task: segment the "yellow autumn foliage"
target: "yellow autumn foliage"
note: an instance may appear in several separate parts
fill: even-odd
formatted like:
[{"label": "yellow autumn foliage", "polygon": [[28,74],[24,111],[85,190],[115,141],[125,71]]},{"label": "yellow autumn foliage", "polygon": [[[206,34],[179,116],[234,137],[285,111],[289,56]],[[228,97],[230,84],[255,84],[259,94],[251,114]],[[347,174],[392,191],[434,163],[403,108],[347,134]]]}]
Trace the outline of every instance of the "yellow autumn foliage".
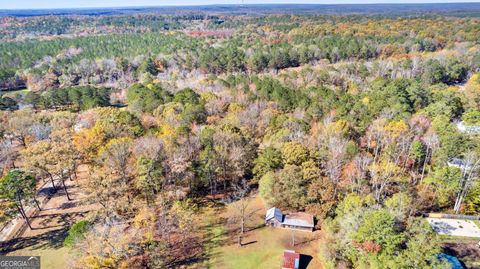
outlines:
[{"label": "yellow autumn foliage", "polygon": [[388,123],[385,127],[385,131],[393,138],[397,138],[398,137],[407,131],[408,131],[408,125],[402,120],[398,120],[400,121],[392,121]]}]

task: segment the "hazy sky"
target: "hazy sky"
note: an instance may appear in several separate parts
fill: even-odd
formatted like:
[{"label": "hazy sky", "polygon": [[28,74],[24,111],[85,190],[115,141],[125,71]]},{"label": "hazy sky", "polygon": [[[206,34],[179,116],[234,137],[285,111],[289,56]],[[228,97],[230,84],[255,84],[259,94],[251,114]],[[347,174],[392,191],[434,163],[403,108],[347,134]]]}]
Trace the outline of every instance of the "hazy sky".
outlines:
[{"label": "hazy sky", "polygon": [[[177,5],[195,5],[218,4],[238,4],[242,3],[242,0],[15,0],[0,0],[0,9],[23,9],[46,8],[71,8],[94,7],[110,7],[133,6],[154,6]],[[277,3],[303,3],[324,4],[369,3],[410,3],[455,2],[480,2],[480,0],[404,0],[382,0],[380,1],[364,0],[290,0],[244,0],[244,4]]]}]

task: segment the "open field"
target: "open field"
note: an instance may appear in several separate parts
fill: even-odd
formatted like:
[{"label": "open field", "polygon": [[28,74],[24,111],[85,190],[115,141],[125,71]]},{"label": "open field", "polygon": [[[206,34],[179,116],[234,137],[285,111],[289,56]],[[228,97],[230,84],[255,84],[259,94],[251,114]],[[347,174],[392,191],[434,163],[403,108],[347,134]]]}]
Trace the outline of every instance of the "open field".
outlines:
[{"label": "open field", "polygon": [[60,247],[56,248],[52,246],[46,247],[36,248],[36,246],[32,246],[27,248],[9,253],[9,255],[28,256],[41,256],[41,262],[42,268],[55,269],[62,269],[67,268],[67,262],[69,249],[66,247]]},{"label": "open field", "polygon": [[320,263],[316,255],[318,248],[319,240],[315,237],[319,234],[307,234],[303,232],[295,232],[295,236],[298,241],[293,248],[291,244],[292,240],[292,232],[288,230],[263,227],[251,232],[244,239],[247,245],[241,248],[236,245],[229,245],[222,248],[223,254],[223,263],[216,268],[279,268],[281,264],[284,249],[292,249],[302,254],[302,262],[309,266],[304,268],[322,268]]},{"label": "open field", "polygon": [[[321,239],[321,231],[317,231],[313,233],[294,231],[278,228],[263,227],[264,220],[265,208],[262,201],[258,196],[250,198],[249,210],[253,213],[250,220],[247,224],[246,233],[242,240],[242,248],[237,244],[238,225],[231,220],[234,213],[231,206],[211,209],[206,214],[210,224],[207,234],[213,235],[213,239],[207,244],[206,250],[211,260],[197,268],[239,269],[270,268],[279,268],[281,264],[283,252],[286,249],[294,250],[302,254],[302,268],[323,268],[318,258],[317,252]],[[295,246],[292,246],[293,236],[295,236]]]}]

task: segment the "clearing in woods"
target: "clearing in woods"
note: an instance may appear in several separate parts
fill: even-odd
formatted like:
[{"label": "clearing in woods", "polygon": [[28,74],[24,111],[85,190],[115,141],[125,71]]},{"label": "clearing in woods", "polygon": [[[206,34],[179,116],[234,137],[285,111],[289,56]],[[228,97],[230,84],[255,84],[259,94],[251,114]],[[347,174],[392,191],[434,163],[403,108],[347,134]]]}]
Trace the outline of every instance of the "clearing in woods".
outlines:
[{"label": "clearing in woods", "polygon": [[[250,198],[249,210],[253,215],[246,224],[246,233],[242,240],[243,246],[239,247],[237,241],[238,223],[232,220],[235,211],[231,205],[227,206],[211,204],[202,208],[200,213],[203,217],[203,221],[201,231],[204,238],[204,248],[203,259],[195,264],[190,264],[192,268],[245,269],[252,268],[280,268],[284,249],[295,250],[302,254],[302,268],[322,268],[318,255],[319,246],[323,233],[319,231],[312,233],[298,231],[294,232],[286,229],[264,227],[264,217],[266,208],[258,195],[254,195]],[[37,255],[42,257],[42,266],[46,268],[57,269],[68,267],[68,259],[69,249],[63,246],[63,241],[71,225],[85,217],[95,206],[87,203],[74,181],[66,181],[68,190],[73,200],[69,201],[61,188],[42,207],[42,211],[35,214],[31,219],[33,229],[15,230],[19,235],[12,239],[2,242],[1,255]],[[87,172],[83,166],[84,170],[79,172],[79,177],[85,176]],[[292,236],[295,236],[295,246],[292,246]]]},{"label": "clearing in woods", "polygon": [[[42,211],[37,210],[31,218],[32,230],[28,229],[23,219],[19,220],[19,222],[12,231],[10,238],[2,243],[0,249],[0,255],[10,255],[41,256],[41,260],[42,268],[57,269],[68,268],[67,261],[68,253],[69,249],[63,246],[63,242],[71,225],[85,217],[95,206],[86,202],[85,196],[81,193],[75,181],[66,180],[66,186],[72,200],[68,200],[62,188],[58,188],[57,192],[45,203],[41,205]],[[86,167],[80,166],[78,175],[80,179],[87,174]],[[60,186],[59,182],[55,182]]]},{"label": "clearing in woods", "polygon": [[[237,234],[238,224],[231,219],[235,212],[232,206],[218,208],[212,208],[205,212],[205,220],[211,224],[206,226],[211,235],[208,246],[205,250],[209,260],[197,268],[239,269],[274,268],[280,268],[282,260],[283,251],[286,249],[294,250],[302,254],[301,268],[311,268],[319,269],[323,268],[318,256],[322,235],[322,231],[316,231],[312,233],[288,230],[288,229],[264,227],[264,219],[266,210],[262,201],[258,195],[253,195],[250,199],[249,209],[253,212],[252,218],[246,225],[246,233],[242,240],[243,246],[239,248],[237,240]],[[292,236],[295,236],[295,246],[292,246]]]}]

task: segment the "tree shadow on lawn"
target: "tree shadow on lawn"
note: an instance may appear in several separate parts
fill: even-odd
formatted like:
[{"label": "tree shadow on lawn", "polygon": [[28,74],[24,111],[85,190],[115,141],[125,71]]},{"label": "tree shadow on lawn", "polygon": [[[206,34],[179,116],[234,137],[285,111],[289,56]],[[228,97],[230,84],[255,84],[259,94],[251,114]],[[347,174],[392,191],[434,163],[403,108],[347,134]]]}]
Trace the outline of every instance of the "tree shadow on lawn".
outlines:
[{"label": "tree shadow on lawn", "polygon": [[57,249],[63,247],[63,242],[68,233],[69,227],[63,227],[63,228],[47,232],[40,235],[29,237],[25,237],[15,238],[1,243],[0,250],[0,255],[5,255],[11,252],[23,249],[30,247],[33,249],[52,248]]},{"label": "tree shadow on lawn", "polygon": [[206,221],[200,228],[203,236],[200,240],[201,248],[202,250],[196,255],[188,260],[183,261],[182,264],[201,263],[209,261],[216,257],[220,255],[220,247],[224,245],[228,238],[228,233],[224,226],[226,219],[222,217],[218,217],[220,210],[224,206],[210,206],[215,211],[211,215],[206,217],[208,218]]},{"label": "tree shadow on lawn", "polygon": [[265,227],[265,225],[266,224],[262,223],[257,225],[256,226],[250,227],[247,228],[247,232],[249,232]]},{"label": "tree shadow on lawn", "polygon": [[[88,211],[83,212],[61,213],[43,214],[38,214],[30,218],[34,221],[34,224],[39,224],[41,227],[32,227],[36,230],[41,229],[45,229],[59,226],[68,227],[73,224],[75,219],[82,219]],[[55,225],[47,226],[50,224],[54,224]]]},{"label": "tree shadow on lawn", "polygon": [[[31,247],[32,249],[53,248],[55,249],[63,247],[63,242],[74,219],[83,218],[88,211],[83,212],[67,213],[59,214],[61,213],[45,214],[41,212],[37,215],[30,217],[32,224],[32,230],[38,231],[60,227],[57,229],[44,232],[38,235],[27,237],[18,237],[7,241],[1,242],[0,249],[0,255],[2,255],[15,251]],[[25,234],[24,230],[21,234]]]},{"label": "tree shadow on lawn", "polygon": [[308,236],[303,235],[298,237],[298,242],[295,243],[295,246],[299,246],[308,244],[314,241],[319,240],[319,237],[315,236],[308,235]]},{"label": "tree shadow on lawn", "polygon": [[59,206],[58,209],[63,210],[77,207],[78,205],[79,207],[79,202],[77,201],[68,201],[70,202],[66,202]]},{"label": "tree shadow on lawn", "polygon": [[247,246],[251,244],[257,243],[257,240],[252,240],[254,241],[251,241],[244,243],[241,244],[241,247]]}]

